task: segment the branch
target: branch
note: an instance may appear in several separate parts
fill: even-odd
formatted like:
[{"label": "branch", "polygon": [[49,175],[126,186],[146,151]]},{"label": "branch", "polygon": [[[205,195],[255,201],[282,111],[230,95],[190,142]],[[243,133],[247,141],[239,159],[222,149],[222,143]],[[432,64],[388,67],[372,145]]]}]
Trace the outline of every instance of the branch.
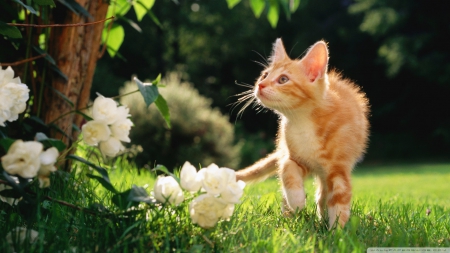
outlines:
[{"label": "branch", "polygon": [[47,27],[75,27],[92,25],[105,22],[107,21],[115,18],[115,16],[111,16],[111,17],[97,21],[85,23],[67,24],[54,24],[46,25],[28,24],[9,23],[6,23],[11,26],[28,27],[46,28]]},{"label": "branch", "polygon": [[15,66],[28,62],[41,58],[46,56],[48,54],[43,54],[33,57],[18,61],[11,63],[0,63],[0,66]]}]

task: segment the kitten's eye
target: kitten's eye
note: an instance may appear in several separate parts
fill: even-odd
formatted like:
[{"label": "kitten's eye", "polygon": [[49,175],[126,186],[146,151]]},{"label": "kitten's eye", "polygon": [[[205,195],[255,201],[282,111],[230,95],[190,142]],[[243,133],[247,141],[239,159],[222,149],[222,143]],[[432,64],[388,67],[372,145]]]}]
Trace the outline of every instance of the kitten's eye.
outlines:
[{"label": "kitten's eye", "polygon": [[268,75],[268,73],[266,72],[264,72],[261,77],[261,80],[265,79]]},{"label": "kitten's eye", "polygon": [[289,81],[289,78],[286,76],[284,75],[280,77],[278,81],[279,84],[283,84]]}]

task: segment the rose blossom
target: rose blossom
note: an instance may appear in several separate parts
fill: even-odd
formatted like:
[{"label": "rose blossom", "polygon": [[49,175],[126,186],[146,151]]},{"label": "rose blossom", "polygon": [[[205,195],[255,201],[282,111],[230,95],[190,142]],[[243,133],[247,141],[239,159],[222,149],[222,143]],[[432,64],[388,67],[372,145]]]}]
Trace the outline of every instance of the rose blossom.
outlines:
[{"label": "rose blossom", "polygon": [[115,157],[120,151],[124,150],[124,146],[122,144],[119,139],[116,138],[111,136],[110,138],[105,141],[101,141],[99,144],[99,148],[101,152],[104,156],[113,157]]},{"label": "rose blossom", "polygon": [[[224,214],[227,204],[224,203],[217,198],[210,194],[203,194],[194,199],[190,204],[189,209],[191,219],[193,223],[198,225],[204,228],[211,228],[215,226],[218,221]],[[229,209],[227,215],[229,218]]]},{"label": "rose blossom", "polygon": [[50,182],[49,177],[50,173],[56,171],[56,167],[54,165],[59,155],[59,154],[58,150],[54,147],[48,149],[40,154],[40,160],[41,164],[40,168],[38,172],[38,177],[40,184],[40,188],[45,188],[50,186]]},{"label": "rose blossom", "polygon": [[199,172],[203,177],[202,184],[204,189],[209,193],[215,195],[220,194],[224,189],[226,185],[228,178],[227,174],[222,171],[216,164],[212,164],[205,168],[201,169]]},{"label": "rose blossom", "polygon": [[180,172],[180,179],[181,187],[186,190],[192,192],[196,192],[201,188],[202,184],[202,179],[203,179],[201,174],[197,172],[195,167],[187,161],[186,161],[183,166]]},{"label": "rose blossom", "polygon": [[26,108],[26,102],[29,98],[29,91],[30,91],[26,85],[21,83],[21,81],[19,77],[14,78],[14,72],[10,66],[3,70],[0,66],[0,126],[5,126],[4,123],[6,121],[14,121],[18,119],[18,114],[24,112]]},{"label": "rose blossom", "polygon": [[96,120],[101,120],[105,121],[106,124],[109,125],[113,123],[117,120],[117,104],[114,100],[110,98],[106,98],[102,96],[99,96],[94,100],[92,113],[93,115],[93,119]]},{"label": "rose blossom", "polygon": [[24,142],[21,140],[16,140],[11,146],[8,151],[6,155],[1,158],[2,166],[6,172],[12,175],[16,175],[20,176],[24,178],[31,178],[36,176],[40,167],[40,161],[39,157],[43,149],[43,145],[39,142],[31,141]]},{"label": "rose blossom", "polygon": [[111,131],[112,135],[121,141],[128,142],[130,142],[129,134],[131,127],[133,124],[131,120],[127,118],[120,120],[118,120],[110,126]]},{"label": "rose blossom", "polygon": [[104,141],[108,140],[111,134],[111,132],[109,128],[105,122],[104,121],[96,120],[92,120],[83,125],[82,128],[83,139],[85,143],[91,146],[97,146],[100,141]]},{"label": "rose blossom", "polygon": [[177,205],[179,205],[184,199],[184,195],[178,183],[174,178],[170,176],[164,176],[166,177],[159,176],[161,177],[158,177],[154,186],[154,195],[155,199],[163,203],[167,201],[172,204]]}]

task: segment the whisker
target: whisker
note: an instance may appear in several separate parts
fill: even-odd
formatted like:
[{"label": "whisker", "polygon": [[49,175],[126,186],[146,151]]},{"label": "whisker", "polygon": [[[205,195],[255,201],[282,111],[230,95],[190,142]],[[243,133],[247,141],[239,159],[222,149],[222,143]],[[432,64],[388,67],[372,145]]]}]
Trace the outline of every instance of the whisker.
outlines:
[{"label": "whisker", "polygon": [[255,62],[260,64],[264,67],[267,67],[271,64],[268,61],[267,57],[265,57],[261,54],[258,52],[254,50],[251,50],[254,52],[259,55],[264,62],[260,62],[256,61]]},{"label": "whisker", "polygon": [[235,84],[239,86],[248,88],[252,88],[255,86],[245,83],[239,83],[236,81],[235,80]]},{"label": "whisker", "polygon": [[253,60],[252,62],[256,63],[261,66],[265,68],[267,68],[269,65],[266,63],[261,62],[259,61]]}]

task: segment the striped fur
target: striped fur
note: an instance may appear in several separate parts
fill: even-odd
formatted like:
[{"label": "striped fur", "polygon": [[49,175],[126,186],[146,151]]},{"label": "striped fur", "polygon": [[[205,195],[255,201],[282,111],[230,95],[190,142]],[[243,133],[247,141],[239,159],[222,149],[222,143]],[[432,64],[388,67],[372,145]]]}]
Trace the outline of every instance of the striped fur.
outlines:
[{"label": "striped fur", "polygon": [[274,152],[251,166],[237,172],[237,179],[250,182],[265,178],[273,174],[277,173],[281,181],[285,205],[291,212],[302,209],[305,205],[305,193],[303,185],[304,178],[309,175],[315,176],[317,188],[316,197],[318,212],[322,218],[327,208],[330,230],[336,222],[343,227],[349,218],[352,194],[350,174],[353,168],[365,151],[369,133],[369,123],[367,119],[369,111],[368,101],[364,93],[352,81],[342,78],[336,71],[327,71],[328,59],[328,51],[326,43],[320,41],[313,45],[302,59],[289,59],[280,38],[276,40],[270,62],[257,81],[251,92],[243,93],[243,97],[240,102],[248,100],[245,107],[253,102],[260,106],[271,109],[279,115],[279,129],[277,139],[277,148]]}]

